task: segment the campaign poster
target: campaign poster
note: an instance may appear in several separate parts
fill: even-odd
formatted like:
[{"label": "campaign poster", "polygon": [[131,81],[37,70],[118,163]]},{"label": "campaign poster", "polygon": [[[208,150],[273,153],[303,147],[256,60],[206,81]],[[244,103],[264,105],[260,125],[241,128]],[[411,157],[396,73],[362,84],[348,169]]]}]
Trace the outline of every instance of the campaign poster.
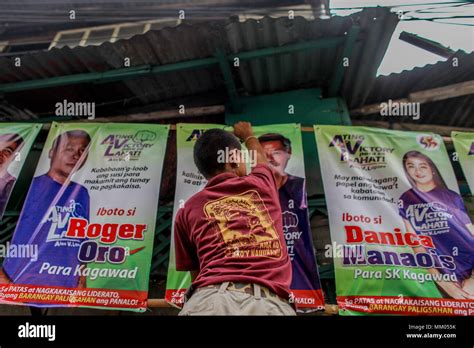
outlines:
[{"label": "campaign poster", "polygon": [[13,253],[6,257],[2,266],[0,281],[0,298],[2,303],[23,304],[41,307],[84,307],[138,311],[146,311],[148,287],[161,176],[169,126],[146,124],[124,124],[52,123],[51,128],[25,201],[12,241],[12,247],[23,252]]},{"label": "campaign poster", "polygon": [[469,186],[471,192],[474,196],[474,133],[462,132],[452,132],[451,136],[458,158],[460,164],[467,182]]},{"label": "campaign poster", "polygon": [[283,230],[288,252],[292,265],[292,277],[290,301],[294,301],[298,312],[308,312],[324,309],[324,298],[321,287],[312,238],[309,218],[306,185],[303,149],[302,143],[301,128],[299,124],[279,124],[253,127],[255,136],[257,136],[265,152],[270,165],[284,178],[284,184],[279,190],[280,203],[282,210]]},{"label": "campaign poster", "polygon": [[467,316],[474,314],[473,262],[474,258],[474,229],[463,203],[452,166],[442,138],[438,134],[399,131],[362,127],[314,126],[321,165],[325,195],[328,208],[332,245],[327,248],[333,254],[336,280],[336,292],[339,311],[341,315],[376,314]]},{"label": "campaign poster", "polygon": [[0,123],[0,221],[5,211],[10,196],[25,160],[41,128],[41,124],[21,123]]},{"label": "campaign poster", "polygon": [[[274,125],[253,127],[254,133],[260,140],[270,162],[286,179],[285,184],[280,190],[280,202],[282,206],[282,216],[286,241],[293,268],[292,293],[290,299],[294,301],[299,311],[308,311],[324,309],[324,301],[319,279],[309,222],[301,134],[300,126],[296,124]],[[207,182],[194,165],[193,156],[193,148],[196,140],[206,129],[217,128],[226,129],[232,132],[232,128],[221,125],[197,124],[179,124],[177,128],[177,148],[178,158],[174,216],[187,199],[202,189]],[[166,298],[169,303],[179,306],[183,305],[183,296],[190,283],[190,276],[188,272],[177,272],[175,266],[174,243],[172,239],[171,246]],[[248,173],[253,163],[252,156],[248,155]]]}]

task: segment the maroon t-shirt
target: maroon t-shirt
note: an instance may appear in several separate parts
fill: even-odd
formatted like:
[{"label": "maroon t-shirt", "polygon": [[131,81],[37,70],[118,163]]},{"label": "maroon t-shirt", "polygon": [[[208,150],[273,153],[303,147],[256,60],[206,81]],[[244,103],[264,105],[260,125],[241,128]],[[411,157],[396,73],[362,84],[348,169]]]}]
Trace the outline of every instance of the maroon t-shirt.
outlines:
[{"label": "maroon t-shirt", "polygon": [[193,283],[196,288],[228,281],[254,283],[267,287],[283,298],[288,298],[292,274],[291,266],[283,233],[281,211],[275,177],[269,166],[260,164],[253,168],[252,173],[241,178],[232,173],[223,173],[211,178],[204,189],[190,198],[176,215],[174,232],[176,257],[176,269],[182,271],[199,270],[199,274]]}]

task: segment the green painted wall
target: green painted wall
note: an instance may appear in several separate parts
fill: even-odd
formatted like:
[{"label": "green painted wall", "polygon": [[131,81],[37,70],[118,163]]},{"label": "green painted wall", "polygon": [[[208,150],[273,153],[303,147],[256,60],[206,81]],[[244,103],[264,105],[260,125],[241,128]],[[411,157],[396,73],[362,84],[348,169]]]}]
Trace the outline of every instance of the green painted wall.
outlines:
[{"label": "green painted wall", "polygon": [[[315,124],[329,125],[331,124],[350,125],[351,123],[347,107],[343,99],[339,98],[322,98],[320,89],[301,89],[287,92],[256,96],[239,98],[241,105],[241,112],[232,114],[230,106],[226,106],[226,124],[231,125],[238,121],[248,121],[255,125],[273,124],[282,123],[299,123],[303,126],[311,127]],[[319,194],[323,194],[319,162],[314,134],[313,132],[303,132],[303,144],[305,159],[305,164],[308,196]]]}]

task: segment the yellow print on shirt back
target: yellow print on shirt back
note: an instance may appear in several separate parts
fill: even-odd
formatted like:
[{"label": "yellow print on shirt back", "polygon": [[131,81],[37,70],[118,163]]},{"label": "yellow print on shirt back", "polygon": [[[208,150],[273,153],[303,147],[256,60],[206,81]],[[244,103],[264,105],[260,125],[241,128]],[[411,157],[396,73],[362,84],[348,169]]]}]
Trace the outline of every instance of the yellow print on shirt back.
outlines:
[{"label": "yellow print on shirt back", "polygon": [[251,190],[238,195],[227,196],[205,204],[204,211],[209,221],[213,222],[218,228],[226,246],[226,257],[264,257],[279,258],[281,255],[281,245],[279,237],[269,213],[257,191]]}]

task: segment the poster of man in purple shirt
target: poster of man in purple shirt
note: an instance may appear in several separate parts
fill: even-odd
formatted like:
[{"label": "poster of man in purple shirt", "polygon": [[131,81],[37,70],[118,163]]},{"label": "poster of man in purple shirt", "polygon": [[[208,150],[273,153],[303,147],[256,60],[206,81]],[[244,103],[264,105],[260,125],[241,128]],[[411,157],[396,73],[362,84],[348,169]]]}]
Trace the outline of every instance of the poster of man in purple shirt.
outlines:
[{"label": "poster of man in purple shirt", "polygon": [[258,137],[270,164],[284,179],[282,187],[279,190],[279,196],[282,213],[283,227],[289,255],[292,262],[292,270],[293,274],[292,278],[291,289],[296,299],[299,311],[310,311],[311,307],[307,304],[297,302],[307,297],[313,297],[315,304],[322,305],[323,299],[314,250],[309,219],[306,193],[305,178],[292,175],[286,172],[288,163],[292,154],[292,148],[290,139],[278,133],[267,133]]},{"label": "poster of man in purple shirt", "polygon": [[44,265],[54,265],[74,268],[79,264],[77,254],[81,241],[76,239],[66,238],[65,234],[70,217],[81,218],[89,220],[89,195],[86,188],[72,180],[72,175],[82,168],[87,158],[88,147],[91,139],[88,133],[82,130],[71,130],[58,135],[54,140],[49,152],[50,168],[46,173],[35,177],[32,182],[15,231],[12,240],[12,245],[38,245],[38,259],[18,258],[7,257],[0,272],[0,283],[7,283],[71,287],[85,287],[85,277],[57,274],[52,276],[43,270]]}]

